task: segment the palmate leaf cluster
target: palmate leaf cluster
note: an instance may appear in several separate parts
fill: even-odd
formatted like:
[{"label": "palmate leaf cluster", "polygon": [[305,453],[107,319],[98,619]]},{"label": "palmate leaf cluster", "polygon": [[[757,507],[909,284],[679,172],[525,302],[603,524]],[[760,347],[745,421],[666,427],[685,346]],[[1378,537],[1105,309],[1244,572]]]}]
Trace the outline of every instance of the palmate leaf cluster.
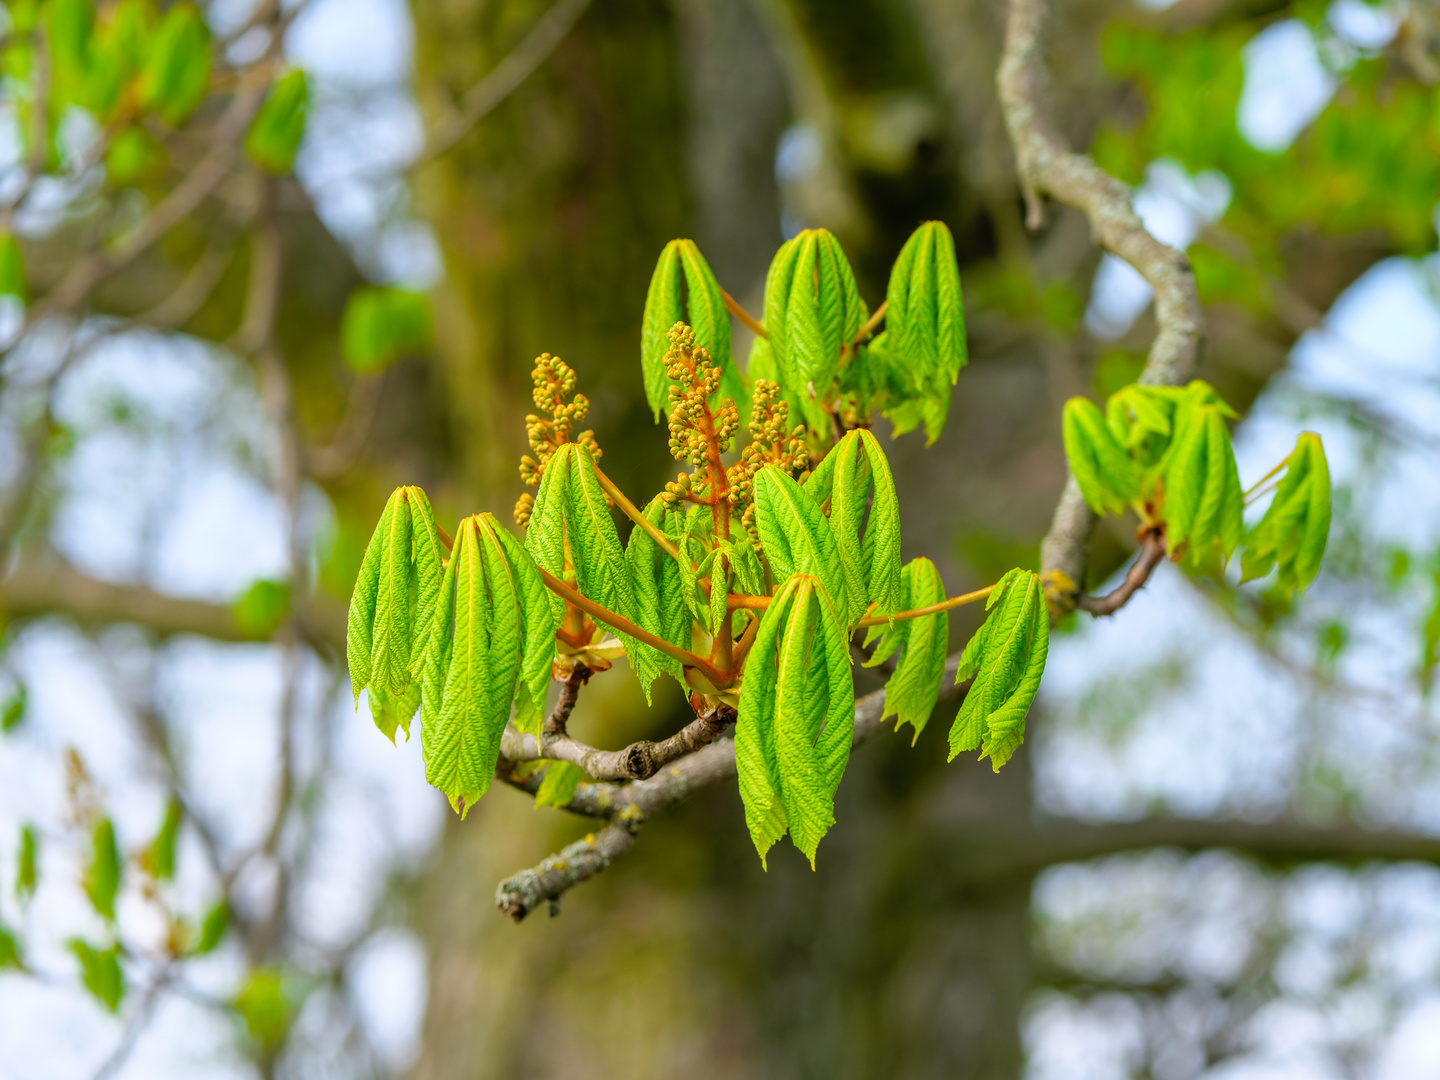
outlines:
[{"label": "palmate leaf cluster", "polygon": [[[876,411],[892,421],[897,436],[923,426],[930,443],[943,431],[952,388],[967,358],[962,292],[951,232],[942,222],[927,222],[911,235],[893,266],[886,294],[883,330],[877,332],[840,242],[825,229],[806,229],[780,247],[767,274],[764,299],[764,335],[756,337],[748,362],[748,380],[765,379],[778,384],[793,421],[803,421],[816,448],[830,442],[837,418],[848,427],[866,423]],[[663,363],[669,330],[678,320],[687,322],[722,374],[718,398],[731,398],[744,409],[748,403],[747,379],[734,362],[724,293],[694,242],[678,239],[665,247],[654,272],[645,306],[642,357],[647,398],[656,415],[666,407],[667,378]]]},{"label": "palmate leaf cluster", "polygon": [[1293,453],[1272,473],[1284,472],[1267,513],[1247,534],[1243,519],[1246,496],[1242,489],[1226,421],[1238,415],[1205,383],[1197,380],[1184,388],[1130,385],[1110,396],[1104,412],[1086,398],[1071,398],[1064,409],[1063,434],[1069,465],[1089,505],[1099,513],[1119,513],[1134,507],[1145,529],[1162,530],[1170,557],[1196,571],[1217,572],[1243,543],[1242,580],[1259,578],[1278,568],[1277,585],[1288,594],[1304,588],[1316,577],[1331,523],[1329,475],[1321,442],[1314,433],[1302,433]]},{"label": "palmate leaf cluster", "polygon": [[[998,770],[1019,748],[1048,654],[1051,615],[1039,574],[1015,568],[990,588],[950,599],[933,562],[901,563],[901,511],[887,455],[869,425],[878,410],[900,433],[923,425],[932,441],[945,423],[950,391],[965,360],[963,309],[953,244],[945,226],[929,222],[911,237],[894,265],[883,313],[869,314],[838,241],[822,229],[803,232],[780,248],[767,279],[763,325],[724,292],[695,244],[676,240],[661,253],[647,296],[640,352],[646,395],[657,418],[665,412],[671,454],[685,469],[641,510],[603,473],[594,434],[577,430],[589,407],[568,364],[545,353],[534,366],[536,414],[525,418],[532,454],[521,459],[521,477],[536,491],[516,504],[523,544],[488,513],[462,519],[452,540],[436,527],[427,497],[417,487],[398,488],[381,516],[352,599],[349,646],[354,691],[367,688],[376,723],[392,738],[419,707],[426,775],[462,813],[488,789],[508,724],[539,757],[502,765],[544,805],[565,805],[586,777],[575,765],[545,758],[544,696],[550,678],[587,679],[624,653],[648,698],[656,678],[671,677],[686,690],[696,714],[733,718],[738,781],[748,827],[762,860],[786,833],[813,864],[820,841],[834,823],[834,801],[855,733],[852,649],[864,630],[870,665],[891,664],[883,716],[922,732],[941,694],[950,642],[949,609],[988,597],[986,619],[959,656],[955,684],[971,684],[949,734],[949,756],[978,749]],[[1242,501],[1226,421],[1234,415],[1207,385],[1197,382],[1182,390],[1127,386],[1101,409],[1077,399],[1064,412],[1065,445],[1082,491],[1099,511],[1139,510],[1148,529],[1164,529],[1172,556],[1203,566],[1227,559],[1240,541]],[[1318,442],[1302,440],[1268,514],[1253,533],[1246,572],[1280,567],[1282,583],[1305,583],[1313,574],[1328,522],[1328,486]],[[748,373],[731,356],[731,314],[758,333]],[[745,405],[749,440],[733,458]],[[628,541],[617,526],[617,511],[630,519]]]},{"label": "palmate leaf cluster", "polygon": [[[368,686],[377,724],[392,738],[419,701],[426,775],[463,813],[488,787],[507,723],[537,736],[551,666],[577,660],[603,667],[602,633],[613,633],[647,692],[654,679],[667,674],[691,691],[696,710],[735,707],[739,785],[750,829],[761,856],[786,832],[811,861],[833,818],[833,799],[847,762],[855,720],[850,635],[863,624],[881,638],[878,658],[900,657],[887,688],[887,714],[921,730],[940,693],[949,638],[944,587],[929,560],[900,564],[900,510],[888,460],[872,431],[852,429],[809,471],[786,455],[749,473],[755,535],[741,526],[742,507],[721,490],[711,498],[658,496],[641,512],[622,547],[604,477],[588,442],[550,443],[571,406],[553,397],[554,422],[532,422],[532,441],[546,461],[528,466],[539,477],[523,546],[489,514],[462,520],[448,551],[422,491],[398,488],[381,516],[352,601],[350,643],[355,691]],[[1044,635],[1001,633],[992,626],[1015,607],[1008,594],[977,639],[984,690],[1004,711],[1005,723],[984,737],[998,763],[1014,749],[1044,661]],[[550,762],[536,796],[543,806],[566,803],[584,776],[572,765]],[[1021,597],[1039,594],[1036,574],[1015,570],[1002,585]],[[676,332],[671,349],[690,349],[698,373],[707,361],[691,335]],[[1019,664],[1026,678],[1011,680],[1005,664]],[[558,362],[546,356],[537,371],[556,372]],[[566,368],[557,383],[574,391]]]}]

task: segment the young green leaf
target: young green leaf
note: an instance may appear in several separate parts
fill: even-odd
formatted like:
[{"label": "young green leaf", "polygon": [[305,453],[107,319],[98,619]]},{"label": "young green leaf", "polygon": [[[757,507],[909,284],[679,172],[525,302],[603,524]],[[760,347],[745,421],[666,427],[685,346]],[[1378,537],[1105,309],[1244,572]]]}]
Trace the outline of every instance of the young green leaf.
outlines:
[{"label": "young green leaf", "polygon": [[27,824],[21,828],[17,858],[16,896],[23,901],[32,898],[38,885],[38,840],[34,827]]},{"label": "young green leaf", "polygon": [[142,858],[143,865],[149,874],[157,880],[170,880],[174,877],[176,844],[180,826],[183,819],[183,809],[178,799],[172,798],[167,805],[166,812],[159,831]]},{"label": "young green leaf", "polygon": [[520,584],[497,536],[475,515],[460,522],[436,609],[436,629],[423,660],[422,747],[427,781],[444,793],[462,818],[488,788],[496,766],[502,733],[510,717],[520,672],[522,638]]},{"label": "young green leaf", "polygon": [[276,174],[289,173],[305,129],[308,111],[308,85],[304,70],[292,69],[275,82],[251,125],[245,140],[246,152],[262,167]]},{"label": "young green leaf", "polygon": [[670,347],[668,333],[677,322],[684,322],[694,330],[696,345],[707,350],[713,363],[721,368],[721,382],[716,398],[733,398],[742,411],[747,407],[748,393],[744,379],[731,356],[730,323],[720,285],[697,245],[689,239],[676,239],[667,244],[659,257],[648,291],[642,323],[642,363],[647,399],[657,420],[662,409],[669,409],[668,387],[672,384],[665,370],[664,358]]},{"label": "young green leaf", "polygon": [[1315,433],[1305,432],[1299,438],[1269,507],[1262,519],[1250,532],[1242,559],[1242,582],[1263,577],[1278,565],[1278,586],[1289,594],[1304,589],[1316,577],[1327,542],[1331,516],[1329,470],[1321,441]]},{"label": "young green leaf", "polygon": [[850,609],[842,563],[834,532],[811,495],[784,471],[774,466],[766,466],[756,473],[754,480],[757,531],[775,582],[783,583],[796,573],[817,577],[825,587],[826,594],[843,617]]},{"label": "young green leaf", "polygon": [[70,950],[80,964],[83,985],[90,994],[111,1013],[117,1013],[125,992],[125,981],[119,962],[119,945],[106,949],[100,949],[79,938],[73,938],[68,942]]},{"label": "young green leaf", "polygon": [[435,613],[440,587],[442,557],[439,536],[428,499],[419,487],[401,487],[391,495],[365,553],[350,604],[347,634],[347,655],[354,695],[369,686],[371,711],[380,730],[393,741],[397,728],[403,728],[408,736],[420,666],[435,625]]},{"label": "young green leaf", "polygon": [[552,665],[555,653],[555,636],[559,622],[550,603],[550,597],[531,554],[490,513],[481,515],[481,526],[498,541],[517,583],[523,636],[521,671],[517,689],[515,723],[520,731],[539,736],[544,717],[547,690],[552,677]]},{"label": "young green leaf", "polygon": [[765,286],[765,322],[780,384],[791,398],[800,404],[803,416],[815,431],[828,432],[828,421],[821,405],[835,378],[842,348],[852,340],[868,315],[857,290],[853,272],[837,240],[825,229],[808,229],[782,245],[771,264]]},{"label": "young green leaf", "polygon": [[877,439],[869,430],[857,429],[847,433],[824,460],[836,459],[831,487],[829,521],[834,531],[846,584],[847,604],[844,613],[847,626],[856,623],[873,603],[876,613],[887,615],[899,609],[900,573],[900,538],[898,502],[891,470]]},{"label": "young green leaf", "polygon": [[[871,628],[881,638],[865,667],[877,666],[902,648],[899,662],[886,684],[883,719],[897,715],[897,727],[910,723],[917,741],[937,702],[948,649],[948,616],[943,612]],[[906,611],[938,604],[946,598],[943,581],[933,563],[926,558],[918,558],[905,565],[902,572],[899,606]]]},{"label": "young green leaf", "polygon": [[951,389],[967,359],[967,351],[962,292],[953,239],[947,225],[933,221],[921,225],[907,241],[893,266],[887,290],[885,349],[891,362],[914,373],[923,397],[915,419],[925,423],[927,443],[933,444],[943,429],[949,405]]},{"label": "young green leaf", "polygon": [[[678,634],[664,607],[662,591],[667,562],[673,562],[646,530],[637,526],[631,532],[625,554],[635,597],[635,622],[642,628],[688,650],[690,644],[688,631],[683,642],[667,636],[667,630]],[[661,674],[667,674],[679,681],[684,677],[678,660],[647,645],[638,643],[630,656],[632,667],[649,703],[652,684]],[[667,512],[663,499],[657,495],[645,510],[646,519],[664,532]],[[677,595],[668,601],[684,604]]]},{"label": "young green leaf", "polygon": [[586,774],[582,769],[568,762],[554,761],[546,766],[545,774],[536,793],[534,804],[536,808],[547,806],[563,807],[571,801],[579,784],[586,779]]},{"label": "young green leaf", "polygon": [[1025,717],[1038,689],[1048,653],[1049,631],[1048,612],[1039,574],[1015,568],[1003,576],[987,599],[988,617],[962,653],[955,683],[974,678],[949,735],[950,761],[961,752],[983,747],[982,758],[990,758],[997,772],[1023,741]]},{"label": "young green leaf", "polygon": [[1098,513],[1122,514],[1128,504],[1140,495],[1140,468],[1116,439],[1100,410],[1088,399],[1077,397],[1068,400],[1063,410],[1062,431],[1067,460],[1087,503]]},{"label": "young green leaf", "polygon": [[113,921],[115,917],[115,904],[119,889],[121,876],[121,861],[113,825],[108,818],[100,821],[92,831],[92,856],[85,875],[85,890],[95,911],[108,921]]},{"label": "young green leaf", "polygon": [[136,92],[141,107],[155,112],[169,125],[177,126],[193,113],[205,96],[211,69],[211,42],[209,29],[201,12],[193,3],[181,2],[169,8],[154,33]]},{"label": "young green leaf", "polygon": [[1206,384],[1193,382],[1175,412],[1171,445],[1161,466],[1168,553],[1173,560],[1183,559],[1195,569],[1212,569],[1225,564],[1239,543],[1243,532],[1243,494],[1224,416],[1233,414]]},{"label": "young green leaf", "polygon": [[1106,404],[1106,421],[1117,442],[1128,451],[1143,445],[1152,435],[1160,437],[1160,446],[1167,444],[1172,431],[1172,420],[1177,404],[1185,393],[1181,388],[1128,384],[1110,396]]},{"label": "young green leaf", "polygon": [[769,847],[788,828],[795,844],[813,864],[818,844],[833,823],[833,799],[848,759],[854,724],[853,686],[846,635],[820,580],[800,573],[790,579],[765,612],[747,663],[736,731],[736,751],[748,824],[763,864]]}]

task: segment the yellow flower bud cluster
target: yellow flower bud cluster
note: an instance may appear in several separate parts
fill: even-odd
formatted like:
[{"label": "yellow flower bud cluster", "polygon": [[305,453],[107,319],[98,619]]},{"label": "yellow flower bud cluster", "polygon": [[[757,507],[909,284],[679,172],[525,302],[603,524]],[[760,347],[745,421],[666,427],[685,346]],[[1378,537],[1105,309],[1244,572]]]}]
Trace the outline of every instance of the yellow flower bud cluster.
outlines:
[{"label": "yellow flower bud cluster", "polygon": [[[573,428],[587,417],[589,404],[585,395],[576,393],[577,378],[573,369],[561,359],[546,353],[536,359],[532,373],[533,399],[537,408],[550,414],[549,420],[532,413],[525,417],[528,440],[534,455],[523,455],[519,467],[521,477],[526,486],[538,486],[545,467],[559,446],[572,441],[587,447],[596,460],[603,454],[589,429],[572,436]],[[522,526],[528,522],[534,503],[534,497],[524,492],[514,508],[514,519]]]},{"label": "yellow flower bud cluster", "polygon": [[707,350],[696,346],[693,329],[681,322],[675,324],[668,333],[671,346],[664,359],[667,375],[676,383],[669,388],[669,450],[677,460],[699,467],[706,464],[713,452],[716,456],[730,449],[740,425],[738,409],[729,399],[712,412],[707,403],[719,390],[722,369],[713,363]]},{"label": "yellow flower bud cluster", "polygon": [[809,457],[804,438],[805,425],[801,424],[791,430],[788,425],[788,404],[781,398],[778,383],[758,378],[753,386],[752,409],[748,427],[750,440],[742,452],[740,462],[730,467],[727,474],[730,506],[742,512],[742,525],[758,546],[754,517],[753,479],[758,470],[767,465],[775,465],[788,472],[803,470],[809,467]]}]

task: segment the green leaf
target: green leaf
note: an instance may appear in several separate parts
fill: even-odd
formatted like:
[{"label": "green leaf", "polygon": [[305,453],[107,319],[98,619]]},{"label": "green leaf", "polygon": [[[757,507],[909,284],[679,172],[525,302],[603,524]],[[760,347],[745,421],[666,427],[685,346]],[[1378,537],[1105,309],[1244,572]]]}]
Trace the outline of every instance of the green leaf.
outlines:
[{"label": "green leaf", "polygon": [[367,285],[354,289],[347,301],[341,323],[341,353],[346,364],[356,371],[364,373],[382,370],[401,357],[427,352],[433,344],[433,323],[429,300],[424,294],[402,289]]},{"label": "green leaf", "polygon": [[582,769],[568,762],[554,761],[547,766],[539,788],[535,796],[534,804],[537,808],[544,806],[563,807],[571,801],[579,784],[586,779],[586,774]]},{"label": "green leaf", "polygon": [[408,734],[416,700],[420,666],[433,631],[441,578],[441,547],[431,508],[424,491],[414,486],[397,488],[388,501],[366,551],[352,595],[347,628],[347,657],[356,701],[361,690],[369,687],[371,708],[379,728],[392,740],[398,727]]},{"label": "green leaf", "polygon": [[211,68],[211,42],[209,29],[199,9],[193,3],[181,2],[167,9],[154,34],[137,88],[139,102],[142,108],[156,112],[168,125],[177,126],[190,116],[205,97]]},{"label": "green leaf", "polygon": [[[633,622],[636,604],[633,588],[622,545],[598,478],[590,450],[581,444],[570,444],[575,446],[565,513],[565,536],[580,593]],[[631,653],[635,645],[624,634],[616,634]]]},{"label": "green leaf", "polygon": [[1048,653],[1049,631],[1048,613],[1039,574],[1015,568],[1005,574],[987,599],[988,617],[962,653],[955,684],[974,678],[949,734],[950,761],[960,752],[983,747],[982,759],[989,756],[997,772],[1023,741],[1025,718],[1038,690]]},{"label": "green leaf", "polygon": [[[562,579],[566,577],[567,558],[565,536],[565,519],[575,451],[574,444],[564,444],[558,448],[544,468],[526,530],[525,546],[538,566],[555,577]],[[551,592],[549,600],[557,622],[563,617],[564,600]]]},{"label": "green leaf", "polygon": [[677,322],[685,322],[693,329],[697,346],[704,348],[721,371],[721,383],[715,399],[732,398],[743,411],[748,405],[748,390],[731,354],[730,319],[723,300],[722,289],[695,242],[687,239],[676,239],[667,244],[660,255],[648,290],[642,325],[642,363],[646,396],[657,421],[662,409],[668,412],[670,380],[665,369],[664,358],[670,347],[668,333]]},{"label": "green leaf", "polygon": [[125,981],[119,962],[119,945],[106,949],[100,949],[79,938],[73,938],[68,941],[69,948],[80,964],[83,985],[90,994],[111,1013],[117,1013],[125,992]]},{"label": "green leaf", "polygon": [[261,166],[277,175],[289,172],[305,129],[308,111],[308,85],[304,70],[292,69],[275,82],[251,125],[245,140],[246,152]]},{"label": "green leaf", "polygon": [[166,154],[161,144],[142,128],[132,126],[125,128],[117,134],[106,151],[105,157],[107,174],[112,184],[118,187],[125,187],[139,184],[153,176],[165,162]]},{"label": "green leaf", "polygon": [[783,471],[771,465],[757,471],[754,481],[757,529],[763,550],[775,581],[782,584],[795,573],[818,577],[839,613],[849,612],[844,573],[834,532],[809,492]]},{"label": "green leaf", "polygon": [[34,827],[27,824],[20,831],[17,865],[16,896],[22,900],[27,900],[34,896],[38,882],[38,840]]},{"label": "green leaf", "polygon": [[7,969],[24,970],[24,964],[20,944],[14,933],[0,924],[0,972]]},{"label": "green leaf", "polygon": [[[665,609],[665,602],[682,602],[676,589],[674,596],[662,597],[667,562],[674,562],[646,531],[637,525],[632,531],[626,549],[626,558],[635,597],[635,622],[644,629],[684,648],[690,647],[688,619],[685,624],[684,641],[667,636],[667,631],[679,637],[678,628]],[[630,655],[631,664],[649,703],[652,684],[661,674],[668,674],[678,681],[684,680],[680,661],[647,645],[636,643],[636,648]],[[657,495],[645,509],[646,519],[664,532],[667,513],[663,499]],[[672,576],[678,579],[678,566]]]},{"label": "green leaf", "polygon": [[853,688],[846,637],[821,581],[803,573],[790,578],[764,612],[746,667],[735,737],[739,783],[748,826],[763,865],[770,847],[788,830],[813,867],[817,845],[834,822],[833,799],[848,759],[854,724]]},{"label": "green leaf", "polygon": [[100,821],[92,831],[92,855],[85,877],[85,890],[95,911],[108,921],[113,921],[115,917],[115,902],[119,890],[121,875],[121,861],[113,825],[108,818]]},{"label": "green leaf", "polygon": [[0,296],[7,295],[16,297],[22,304],[28,302],[29,295],[25,272],[23,255],[19,242],[12,233],[3,230],[0,234]]},{"label": "green leaf", "polygon": [[287,991],[286,981],[281,973],[273,969],[258,968],[251,971],[245,983],[233,1001],[233,1007],[242,1019],[251,1038],[267,1049],[279,1047],[283,1042],[297,1010],[297,1003]]},{"label": "green leaf", "polygon": [[1141,472],[1139,466],[1116,439],[1100,410],[1088,399],[1077,397],[1067,401],[1063,411],[1062,429],[1067,460],[1087,503],[1098,513],[1123,514],[1126,507],[1140,495]]},{"label": "green leaf", "polygon": [[1249,533],[1242,559],[1242,582],[1263,577],[1278,565],[1278,587],[1290,594],[1307,587],[1317,574],[1327,543],[1331,517],[1329,470],[1322,443],[1316,434],[1306,431],[1299,438],[1269,507],[1260,522]]},{"label": "green leaf", "polygon": [[236,624],[243,634],[252,639],[265,639],[270,637],[283,621],[289,609],[290,597],[288,583],[281,581],[259,580],[250,585],[232,606],[232,615]]},{"label": "green leaf", "polygon": [[890,468],[876,437],[869,430],[857,429],[847,433],[824,460],[836,459],[831,488],[830,523],[834,532],[846,583],[845,622],[851,626],[864,615],[870,603],[875,605],[876,613],[888,615],[899,609],[900,577],[900,535],[898,502]]},{"label": "green leaf", "polygon": [[[871,629],[881,632],[880,642],[864,666],[875,667],[902,648],[901,658],[885,687],[885,706],[882,719],[897,716],[897,729],[907,723],[912,725],[916,741],[936,705],[948,652],[949,630],[947,613],[940,612]],[[930,606],[946,599],[944,584],[934,564],[926,558],[917,558],[906,565],[902,573],[900,607],[907,611]]]},{"label": "green leaf", "polygon": [[1108,426],[1118,443],[1127,450],[1133,450],[1152,436],[1159,436],[1167,443],[1172,431],[1172,421],[1176,407],[1185,392],[1179,388],[1130,384],[1113,393],[1106,402],[1106,418]]},{"label": "green leaf", "polygon": [[461,817],[487,791],[495,770],[501,740],[515,698],[520,671],[522,637],[520,583],[497,536],[475,515],[460,522],[437,604],[437,628],[423,661],[422,746],[427,781],[444,793]]},{"label": "green leaf", "polygon": [[492,514],[481,515],[481,525],[498,540],[517,583],[523,636],[521,669],[517,692],[515,724],[520,731],[540,736],[555,651],[555,636],[559,623],[550,601],[552,595],[545,586],[533,557]]},{"label": "green leaf", "polygon": [[886,292],[886,347],[890,362],[914,373],[924,398],[915,418],[925,423],[927,443],[933,444],[943,429],[949,405],[951,389],[968,359],[962,291],[951,231],[943,223],[931,221],[920,226],[907,241],[893,267]]},{"label": "green leaf", "polygon": [[192,955],[204,955],[210,953],[221,943],[229,925],[229,909],[226,901],[222,900],[212,906],[207,912],[202,921],[199,935],[194,946],[190,951]]},{"label": "green leaf", "polygon": [[858,292],[853,273],[838,241],[825,229],[809,229],[783,244],[772,262],[765,286],[765,322],[778,380],[789,398],[800,405],[801,414],[814,431],[828,436],[830,422],[821,406],[834,383],[842,348],[852,340],[868,315]]},{"label": "green leaf", "polygon": [[1183,560],[1194,569],[1212,570],[1224,565],[1240,541],[1243,530],[1243,494],[1224,416],[1233,414],[1205,383],[1193,382],[1177,406],[1171,445],[1161,465],[1168,553],[1173,560]]},{"label": "green leaf", "polygon": [[183,819],[183,809],[178,799],[173,798],[167,803],[166,813],[158,833],[143,857],[143,863],[147,871],[157,880],[170,880],[174,878],[176,846],[179,829]]},{"label": "green leaf", "polygon": [[13,731],[22,723],[25,718],[28,700],[28,689],[24,683],[19,683],[0,707],[0,732],[7,734]]}]

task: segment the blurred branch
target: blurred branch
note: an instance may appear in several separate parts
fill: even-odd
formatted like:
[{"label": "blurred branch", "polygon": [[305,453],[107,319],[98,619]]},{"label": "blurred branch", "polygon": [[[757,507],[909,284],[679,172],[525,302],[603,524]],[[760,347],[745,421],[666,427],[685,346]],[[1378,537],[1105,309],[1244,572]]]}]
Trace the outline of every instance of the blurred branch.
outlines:
[{"label": "blurred branch", "polygon": [[[23,552],[9,577],[0,583],[0,609],[8,621],[62,614],[87,627],[127,622],[142,625],[160,635],[193,634],[221,641],[240,642],[269,640],[272,634],[249,631],[238,624],[229,605],[171,596],[146,587],[105,582],[76,570],[51,550]],[[344,609],[334,601],[318,596],[297,601],[293,614],[303,638],[333,653],[343,653],[346,628]]]},{"label": "blurred branch", "polygon": [[589,0],[558,0],[537,22],[521,42],[490,72],[466,92],[452,113],[438,124],[409,168],[414,169],[434,159],[454,146],[463,136],[519,86],[553,51],[574,25],[588,5]]},{"label": "blurred branch", "polygon": [[[1131,190],[1088,157],[1068,150],[1053,115],[1045,53],[1048,10],[1045,0],[1011,0],[1004,49],[997,79],[1000,100],[1014,148],[1027,206],[1027,225],[1034,230],[1043,223],[1042,191],[1084,212],[1097,241],[1134,267],[1154,289],[1158,331],[1139,381],[1153,385],[1182,385],[1193,376],[1203,332],[1203,317],[1190,264],[1184,254],[1162,243],[1148,232],[1130,204]],[[1090,536],[1096,521],[1072,475],[1068,481],[1040,550],[1052,611],[1062,615],[1077,607],[1084,584]]]},{"label": "blurred branch", "polygon": [[1266,865],[1283,868],[1304,862],[1324,861],[1355,865],[1377,861],[1410,861],[1440,864],[1440,837],[1390,829],[1368,829],[1353,825],[1315,826],[1284,820],[1262,823],[1233,820],[1171,818],[1158,816],[1133,822],[1089,823],[1043,818],[1036,823],[971,830],[939,840],[932,834],[925,836],[926,851],[950,850],[940,875],[950,886],[970,887],[1016,876],[1031,876],[1052,865],[1159,848],[1174,848],[1189,852],[1227,849]]}]

